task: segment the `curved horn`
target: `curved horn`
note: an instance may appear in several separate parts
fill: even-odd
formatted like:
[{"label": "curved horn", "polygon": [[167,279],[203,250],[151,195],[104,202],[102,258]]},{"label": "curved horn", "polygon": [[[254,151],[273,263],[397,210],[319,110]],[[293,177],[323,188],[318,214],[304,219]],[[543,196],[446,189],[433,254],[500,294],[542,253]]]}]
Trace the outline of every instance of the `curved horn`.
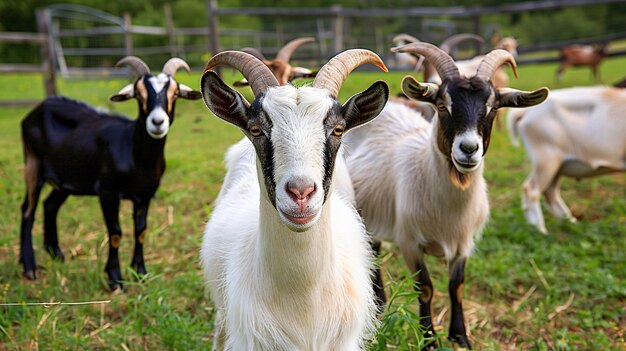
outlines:
[{"label": "curved horn", "polygon": [[484,45],[484,39],[476,34],[466,33],[459,34],[453,35],[444,40],[439,46],[443,51],[449,54],[452,48],[458,45],[462,42],[469,40],[473,40],[478,42]]},{"label": "curved horn", "polygon": [[385,72],[389,72],[381,58],[372,51],[364,49],[351,49],[338,54],[322,67],[317,74],[312,84],[313,87],[326,89],[330,92],[332,96],[336,97],[344,81],[353,70],[363,64],[370,63],[375,65]]},{"label": "curved horn", "polygon": [[119,60],[115,65],[115,68],[125,64],[129,66],[134,69],[139,76],[142,76],[151,72],[147,64],[141,59],[135,56],[126,56]]},{"label": "curved horn", "polygon": [[163,67],[162,72],[167,74],[171,76],[175,75],[178,69],[183,68],[189,73],[191,72],[190,68],[186,62],[182,59],[175,57],[170,59],[165,63]]},{"label": "curved horn", "polygon": [[277,54],[276,59],[284,61],[288,63],[294,51],[300,46],[306,43],[315,42],[316,39],[312,37],[304,37],[302,38],[294,39],[286,44],[281,48]]},{"label": "curved horn", "polygon": [[240,51],[245,52],[254,56],[257,58],[262,61],[265,61],[266,59],[265,57],[258,49],[250,47],[247,47],[240,49]]},{"label": "curved horn", "polygon": [[432,44],[424,42],[418,42],[390,49],[394,52],[404,52],[420,54],[426,58],[436,69],[442,80],[450,79],[460,77],[459,71],[453,59],[445,52],[436,46]]},{"label": "curved horn", "polygon": [[488,53],[485,57],[480,63],[477,69],[475,76],[481,78],[485,80],[490,81],[493,75],[498,68],[503,65],[507,63],[511,65],[513,72],[515,77],[518,78],[517,66],[514,58],[511,53],[503,49],[495,49]]},{"label": "curved horn", "polygon": [[275,77],[266,65],[251,54],[239,51],[224,51],[215,55],[210,59],[205,68],[203,74],[210,70],[214,67],[220,65],[228,65],[240,71],[249,83],[255,97],[264,92],[270,87],[279,86],[278,82]]},{"label": "curved horn", "polygon": [[420,40],[415,37],[408,34],[399,34],[395,36],[394,36],[392,40],[392,42],[394,42],[403,41],[407,43],[411,43],[420,42]]}]

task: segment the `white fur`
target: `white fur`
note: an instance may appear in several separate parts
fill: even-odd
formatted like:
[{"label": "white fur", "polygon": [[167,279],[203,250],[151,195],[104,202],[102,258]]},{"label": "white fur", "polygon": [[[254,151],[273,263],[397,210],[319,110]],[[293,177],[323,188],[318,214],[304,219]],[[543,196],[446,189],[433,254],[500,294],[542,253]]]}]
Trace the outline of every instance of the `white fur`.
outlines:
[{"label": "white fur", "polygon": [[228,171],[211,217],[206,227],[201,252],[201,259],[206,280],[217,311],[214,350],[360,350],[375,325],[375,307],[370,275],[372,255],[363,225],[351,202],[352,189],[338,189],[352,186],[342,155],[338,155],[331,188],[335,188],[322,205],[323,145],[325,138],[322,122],[332,102],[326,91],[307,87],[282,86],[267,91],[263,106],[273,123],[271,139],[274,146],[277,208],[289,207],[283,184],[294,176],[309,176],[317,185],[317,194],[311,200],[313,210],[319,211],[318,216],[308,228],[295,228],[271,205],[252,145],[247,138],[232,146],[225,157]]},{"label": "white fur", "polygon": [[148,79],[156,93],[160,93],[163,89],[166,83],[170,81],[170,77],[166,74],[164,73],[160,73],[156,76],[153,76]]},{"label": "white fur", "polygon": [[[170,118],[160,105],[152,110],[151,110],[146,119],[146,129],[148,133],[152,138],[159,139],[164,138],[167,134],[169,130],[169,126]],[[161,122],[158,125],[154,122]]]},{"label": "white fur", "polygon": [[575,219],[560,195],[560,176],[566,176],[576,178],[590,177],[610,172],[626,171],[626,120],[623,115],[626,108],[626,89],[601,86],[553,90],[545,102],[536,106],[509,113],[507,123],[514,141],[519,133],[532,163],[532,170],[522,187],[522,205],[528,222],[538,227],[541,232],[547,233],[540,205],[541,194],[545,194],[549,210],[559,219],[566,218],[575,223]]},{"label": "white fur", "polygon": [[399,246],[410,269],[414,270],[416,262],[422,258],[423,252],[445,257],[448,262],[469,256],[474,246],[474,240],[481,232],[488,217],[489,209],[485,182],[482,175],[483,167],[482,161],[473,174],[471,183],[467,189],[461,190],[453,185],[449,177],[449,164],[436,145],[436,135],[439,121],[436,115],[431,124],[424,120],[419,113],[401,104],[389,102],[379,117],[374,121],[348,135],[345,140],[348,151],[348,165],[356,193],[357,206],[361,212],[368,230],[378,240],[392,241]]}]

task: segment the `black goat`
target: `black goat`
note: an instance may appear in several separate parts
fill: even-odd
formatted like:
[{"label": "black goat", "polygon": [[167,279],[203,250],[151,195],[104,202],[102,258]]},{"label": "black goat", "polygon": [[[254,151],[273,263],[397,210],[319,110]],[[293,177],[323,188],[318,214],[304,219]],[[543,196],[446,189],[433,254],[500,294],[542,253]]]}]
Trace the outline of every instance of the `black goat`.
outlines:
[{"label": "black goat", "polygon": [[25,166],[26,195],[22,207],[20,262],[24,265],[24,276],[31,280],[36,279],[36,264],[32,243],[32,229],[38,200],[42,186],[48,181],[54,188],[44,203],[44,246],[53,258],[64,260],[64,256],[58,245],[56,220],[59,209],[69,195],[98,195],[109,235],[109,255],[105,270],[109,278],[109,285],[112,290],[123,289],[118,253],[122,233],[119,223],[119,206],[121,198],[133,201],[135,245],[132,266],[138,274],[146,274],[143,256],[143,246],[149,204],[158,187],[165,168],[164,149],[167,132],[174,119],[175,100],[179,98],[195,100],[201,98],[201,93],[179,83],[173,77],[179,68],[190,70],[187,64],[179,58],[172,58],[165,64],[161,74],[151,75],[148,67],[140,58],[129,56],[120,60],[117,65],[128,64],[137,71],[139,78],[109,99],[116,102],[136,98],[139,106],[139,117],[134,120],[97,111],[92,106],[62,97],[51,97],[42,102],[22,121],[22,132]]}]

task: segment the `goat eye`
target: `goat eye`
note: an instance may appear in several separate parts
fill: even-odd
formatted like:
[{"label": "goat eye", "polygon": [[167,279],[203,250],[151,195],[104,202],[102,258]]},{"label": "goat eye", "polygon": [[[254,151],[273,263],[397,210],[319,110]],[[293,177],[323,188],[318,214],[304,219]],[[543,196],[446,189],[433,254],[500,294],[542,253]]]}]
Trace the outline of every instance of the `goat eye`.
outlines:
[{"label": "goat eye", "polygon": [[440,111],[446,111],[447,109],[445,105],[443,104],[437,104],[437,109]]},{"label": "goat eye", "polygon": [[262,132],[261,129],[258,125],[252,125],[254,126],[250,127],[250,132],[252,135],[252,136],[256,137],[260,136]]},{"label": "goat eye", "polygon": [[337,125],[333,130],[333,135],[337,136],[341,136],[343,134],[344,130],[344,126],[340,125]]}]

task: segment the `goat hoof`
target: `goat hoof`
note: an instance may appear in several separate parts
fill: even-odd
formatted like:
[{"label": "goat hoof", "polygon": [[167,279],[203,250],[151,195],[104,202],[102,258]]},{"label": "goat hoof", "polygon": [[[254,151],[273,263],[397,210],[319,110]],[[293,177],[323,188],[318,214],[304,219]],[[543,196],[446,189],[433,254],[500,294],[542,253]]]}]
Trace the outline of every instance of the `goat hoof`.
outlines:
[{"label": "goat hoof", "polygon": [[142,280],[148,273],[144,265],[143,264],[141,265],[132,265],[132,266],[136,273],[139,279]]},{"label": "goat hoof", "polygon": [[466,335],[462,335],[458,334],[458,335],[449,337],[451,340],[456,343],[460,345],[459,346],[468,350],[470,350],[472,349],[471,344],[469,341],[469,340]]},{"label": "goat hoof", "polygon": [[56,260],[61,262],[65,262],[65,257],[63,253],[60,248],[56,247],[48,246],[50,247],[46,247],[46,251],[49,253],[53,260]]},{"label": "goat hoof", "polygon": [[37,279],[36,272],[35,270],[27,270],[23,272],[23,276],[28,280],[30,280],[32,281]]},{"label": "goat hoof", "polygon": [[122,283],[120,282],[109,282],[109,287],[112,293],[115,294],[122,293],[124,292],[124,288]]}]

